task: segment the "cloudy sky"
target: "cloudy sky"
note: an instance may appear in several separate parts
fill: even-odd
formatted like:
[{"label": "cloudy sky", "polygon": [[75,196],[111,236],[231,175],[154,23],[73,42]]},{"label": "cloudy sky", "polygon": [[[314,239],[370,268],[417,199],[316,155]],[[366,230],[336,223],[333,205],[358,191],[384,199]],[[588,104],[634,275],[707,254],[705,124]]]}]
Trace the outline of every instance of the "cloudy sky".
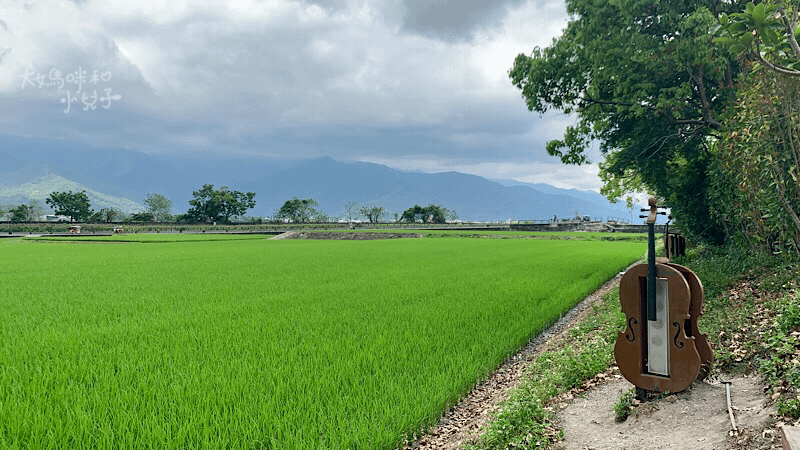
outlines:
[{"label": "cloudy sky", "polygon": [[455,170],[491,178],[549,183],[561,187],[599,189],[596,166],[564,166],[544,152],[544,142],[559,137],[574,118],[556,114],[543,116],[527,111],[519,92],[506,76],[516,55],[550,43],[568,23],[563,1],[555,0],[217,0],[125,1],[103,0],[0,0],[0,133],[73,140],[100,146],[125,147],[151,153],[219,153],[273,157],[306,157],[329,156],[339,160],[379,162],[399,169],[432,172]]}]

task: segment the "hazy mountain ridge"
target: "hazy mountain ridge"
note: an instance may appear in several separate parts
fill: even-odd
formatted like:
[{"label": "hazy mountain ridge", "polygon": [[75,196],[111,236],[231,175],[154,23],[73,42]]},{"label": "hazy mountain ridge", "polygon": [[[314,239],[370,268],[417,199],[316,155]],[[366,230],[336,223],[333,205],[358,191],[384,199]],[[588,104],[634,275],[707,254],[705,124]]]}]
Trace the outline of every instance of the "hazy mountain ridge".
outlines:
[{"label": "hazy mountain ridge", "polygon": [[317,199],[320,210],[334,217],[344,217],[346,203],[354,202],[361,206],[382,206],[390,212],[388,219],[414,205],[439,204],[458,213],[459,218],[468,221],[503,221],[509,219],[544,219],[573,217],[575,212],[593,217],[629,217],[629,212],[622,204],[612,205],[596,192],[565,190],[545,185],[539,187],[512,182],[500,183],[477,176],[457,172],[427,173],[399,171],[380,164],[361,162],[344,163],[325,158],[296,162],[247,156],[152,155],[129,149],[95,147],[71,142],[0,135],[0,196],[1,203],[21,203],[25,197],[43,199],[53,190],[91,191],[92,208],[113,207],[129,212],[143,210],[142,202],[148,193],[163,194],[172,200],[174,213],[186,213],[193,192],[206,184],[229,187],[234,190],[256,192],[256,208],[248,212],[249,216],[272,216],[285,201],[293,197]]},{"label": "hazy mountain ridge", "polygon": [[45,201],[52,192],[62,192],[67,191],[80,192],[85,190],[90,202],[91,208],[97,211],[104,208],[112,208],[128,214],[144,211],[146,207],[129,199],[116,197],[99,192],[84,185],[67,179],[55,174],[48,174],[31,181],[15,186],[0,186],[0,204],[18,204],[27,203],[31,200],[40,201],[43,207],[47,208]]},{"label": "hazy mountain ridge", "polygon": [[434,203],[456,211],[462,220],[499,221],[510,219],[549,219],[556,215],[561,218],[574,216],[576,211],[581,215],[606,218],[610,216],[621,217],[628,215],[624,205],[612,205],[597,193],[587,193],[588,198],[596,198],[595,202],[563,194],[547,194],[526,186],[505,186],[475,175],[452,172],[430,174],[400,171],[381,165],[369,163],[341,163],[326,157],[303,163],[295,167],[244,185],[245,190],[257,192],[256,200],[272,206],[273,210],[279,208],[285,200],[295,196],[301,198],[315,198],[326,213],[340,216],[344,215],[344,205],[352,200],[362,206],[378,205],[399,214],[415,204],[424,205]]}]

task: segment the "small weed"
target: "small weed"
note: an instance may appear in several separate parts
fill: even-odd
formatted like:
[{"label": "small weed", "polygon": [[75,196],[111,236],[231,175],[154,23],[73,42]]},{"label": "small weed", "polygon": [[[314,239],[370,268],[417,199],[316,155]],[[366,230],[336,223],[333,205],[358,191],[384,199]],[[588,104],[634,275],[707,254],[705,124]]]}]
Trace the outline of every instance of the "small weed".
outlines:
[{"label": "small weed", "polygon": [[613,406],[615,417],[616,422],[620,423],[625,421],[631,413],[635,398],[635,388],[632,388],[624,393],[620,398]]},{"label": "small weed", "polygon": [[[788,334],[793,331],[800,330],[800,302],[792,301],[783,307],[781,313],[778,318],[778,328],[781,333]],[[797,296],[796,292],[794,296]]]},{"label": "small weed", "polygon": [[800,394],[799,396],[788,400],[782,400],[782,399],[777,402],[777,410],[778,414],[794,418],[800,417]]}]

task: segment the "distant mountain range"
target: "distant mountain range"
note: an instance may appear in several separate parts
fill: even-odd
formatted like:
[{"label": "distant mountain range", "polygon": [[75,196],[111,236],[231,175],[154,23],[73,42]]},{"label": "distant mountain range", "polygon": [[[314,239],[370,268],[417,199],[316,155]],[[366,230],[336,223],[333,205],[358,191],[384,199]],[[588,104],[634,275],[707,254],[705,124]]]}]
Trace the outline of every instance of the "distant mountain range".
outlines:
[{"label": "distant mountain range", "polygon": [[494,221],[574,217],[576,211],[580,216],[630,218],[630,211],[622,204],[612,204],[596,192],[560,189],[547,185],[532,185],[511,181],[491,181],[478,176],[454,172],[431,174],[399,171],[383,165],[362,162],[346,163],[327,158],[302,161],[268,159],[241,156],[151,155],[127,149],[93,147],[71,142],[0,135],[0,204],[18,204],[29,199],[44,200],[52,191],[87,190],[94,209],[113,207],[128,213],[144,210],[143,201],[148,193],[163,194],[172,200],[174,213],[186,212],[193,192],[208,183],[237,190],[255,192],[257,205],[248,216],[271,216],[289,198],[314,198],[322,211],[333,217],[344,217],[346,203],[355,202],[361,206],[382,206],[392,213],[400,213],[414,205],[438,204],[456,212],[462,221]]},{"label": "distant mountain range", "polygon": [[97,191],[89,187],[51,173],[20,185],[10,186],[0,185],[0,204],[27,204],[31,200],[39,201],[43,207],[47,207],[45,201],[53,191],[68,191],[79,192],[85,190],[93,210],[99,210],[105,208],[112,208],[129,214],[143,211],[147,208],[141,204],[129,199],[111,196]]}]

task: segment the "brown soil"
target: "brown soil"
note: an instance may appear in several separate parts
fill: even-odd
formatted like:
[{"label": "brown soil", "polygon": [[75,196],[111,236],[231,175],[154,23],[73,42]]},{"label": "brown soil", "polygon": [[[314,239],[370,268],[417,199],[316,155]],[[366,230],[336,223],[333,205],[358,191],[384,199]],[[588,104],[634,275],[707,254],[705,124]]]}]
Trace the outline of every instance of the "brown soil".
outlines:
[{"label": "brown soil", "polygon": [[737,428],[735,433],[729,415],[726,387],[719,379],[715,381],[697,381],[686,391],[661,398],[642,402],[635,407],[633,415],[621,423],[616,423],[613,407],[623,394],[632,388],[631,384],[620,377],[617,370],[613,381],[602,383],[564,403],[556,406],[560,410],[558,414],[566,438],[558,447],[569,450],[604,449],[612,450],[633,449],[686,449],[709,450],[738,449],[764,449],[779,448],[774,430],[765,429],[765,425],[775,414],[775,406],[765,406],[764,387],[755,378],[741,376],[722,380],[730,382],[732,410]]}]

